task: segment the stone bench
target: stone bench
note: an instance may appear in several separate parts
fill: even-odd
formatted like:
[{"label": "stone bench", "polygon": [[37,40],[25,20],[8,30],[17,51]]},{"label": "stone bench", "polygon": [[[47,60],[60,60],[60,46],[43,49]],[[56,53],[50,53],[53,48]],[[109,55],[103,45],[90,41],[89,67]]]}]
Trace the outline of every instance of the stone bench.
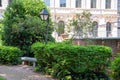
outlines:
[{"label": "stone bench", "polygon": [[32,57],[21,57],[22,63],[24,65],[28,63],[26,62],[33,62],[33,67],[37,66],[36,65],[37,59]]}]

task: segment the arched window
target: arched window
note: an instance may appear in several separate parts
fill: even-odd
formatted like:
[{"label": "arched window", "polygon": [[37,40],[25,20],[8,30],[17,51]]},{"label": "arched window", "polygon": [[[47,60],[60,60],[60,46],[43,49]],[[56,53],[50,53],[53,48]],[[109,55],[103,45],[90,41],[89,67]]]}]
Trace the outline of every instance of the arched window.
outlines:
[{"label": "arched window", "polygon": [[111,24],[112,23],[108,22],[106,24],[106,36],[109,37],[111,36]]},{"label": "arched window", "polygon": [[64,33],[65,24],[64,21],[59,21],[58,24],[58,36],[59,36]]},{"label": "arched window", "polygon": [[91,8],[96,8],[96,0],[91,0]]},{"label": "arched window", "polygon": [[111,0],[106,0],[105,7],[106,9],[110,9],[111,7]]},{"label": "arched window", "polygon": [[97,37],[98,35],[98,24],[95,20],[93,23],[93,37]]},{"label": "arched window", "polygon": [[0,0],[0,6],[2,6],[2,0]]},{"label": "arched window", "polygon": [[76,8],[81,8],[81,1],[83,0],[76,0],[75,4],[76,2]]}]

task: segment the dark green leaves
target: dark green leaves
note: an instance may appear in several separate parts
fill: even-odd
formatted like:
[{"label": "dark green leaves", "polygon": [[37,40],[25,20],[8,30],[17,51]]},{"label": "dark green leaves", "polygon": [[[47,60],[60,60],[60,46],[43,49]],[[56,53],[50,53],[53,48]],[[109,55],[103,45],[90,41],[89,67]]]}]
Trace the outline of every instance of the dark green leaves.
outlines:
[{"label": "dark green leaves", "polygon": [[[109,58],[112,56],[112,52],[111,48],[104,46],[76,46],[71,44],[59,43],[50,43],[46,45],[41,43],[36,43],[32,45],[32,51],[34,52],[35,56],[38,60],[38,63],[40,67],[39,69],[41,69],[47,73],[52,74],[50,75],[56,76],[61,80],[89,80],[87,79],[94,75],[94,78],[99,77],[95,74],[99,73],[100,74],[106,74],[104,73],[107,67],[109,66],[110,62]],[[98,79],[93,79],[92,77],[92,80],[96,80]],[[42,59],[44,60],[39,60]]]},{"label": "dark green leaves", "polygon": [[0,46],[0,63],[5,64],[18,64],[19,62],[20,55],[21,57],[23,55],[21,50],[20,49],[16,47],[6,46]]},{"label": "dark green leaves", "polygon": [[[13,0],[10,4],[5,11],[4,16],[3,22],[4,30],[2,37],[3,43],[4,41],[4,45],[14,46],[18,47],[22,50],[23,50],[25,56],[33,56],[33,54],[31,54],[30,49],[31,44],[33,44],[35,42],[40,41],[38,42],[43,42],[43,43],[45,42],[46,28],[47,23],[46,22],[41,20],[40,18],[40,14],[39,14],[42,9],[46,7],[42,1],[40,0]],[[49,30],[48,34],[49,33],[48,37],[49,37],[48,41],[54,41],[53,37],[51,35],[53,28],[52,30],[51,23],[52,25],[51,20],[50,18],[49,22],[50,21],[49,25],[48,28],[49,26],[48,32]]]}]

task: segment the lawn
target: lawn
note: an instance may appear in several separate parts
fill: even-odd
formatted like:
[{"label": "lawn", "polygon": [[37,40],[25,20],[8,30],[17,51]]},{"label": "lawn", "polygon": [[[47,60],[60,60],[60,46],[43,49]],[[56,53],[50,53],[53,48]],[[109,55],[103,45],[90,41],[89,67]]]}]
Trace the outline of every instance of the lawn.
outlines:
[{"label": "lawn", "polygon": [[0,80],[6,80],[6,79],[0,76]]}]

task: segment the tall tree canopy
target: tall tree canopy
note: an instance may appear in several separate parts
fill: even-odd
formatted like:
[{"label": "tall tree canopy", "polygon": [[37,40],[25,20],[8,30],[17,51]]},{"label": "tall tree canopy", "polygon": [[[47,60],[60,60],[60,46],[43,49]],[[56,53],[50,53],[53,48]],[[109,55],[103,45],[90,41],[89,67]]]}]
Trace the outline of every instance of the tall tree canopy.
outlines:
[{"label": "tall tree canopy", "polygon": [[[43,8],[47,8],[44,3],[40,0],[13,0],[8,6],[6,10],[5,10],[3,22],[4,27],[3,38],[2,36],[3,44],[5,45],[14,46],[18,47],[23,50],[26,55],[30,55],[27,53],[29,53],[31,44],[33,44],[33,43],[38,41],[43,42],[45,42],[46,28],[47,22],[41,20],[40,17],[40,13]],[[49,30],[48,34],[49,32],[48,39],[50,41],[54,41],[54,40],[51,35],[53,29],[52,29],[51,25],[52,23],[50,18],[49,20]]]}]

